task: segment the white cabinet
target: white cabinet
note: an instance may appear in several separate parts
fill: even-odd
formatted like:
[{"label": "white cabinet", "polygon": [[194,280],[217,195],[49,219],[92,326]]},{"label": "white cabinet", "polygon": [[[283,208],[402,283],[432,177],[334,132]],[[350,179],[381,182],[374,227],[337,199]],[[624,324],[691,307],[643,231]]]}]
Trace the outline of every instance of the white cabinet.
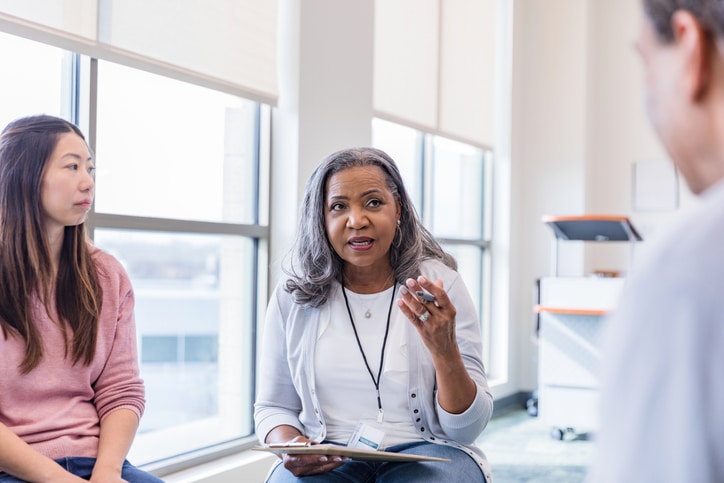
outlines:
[{"label": "white cabinet", "polygon": [[550,426],[552,436],[561,439],[567,434],[576,434],[592,432],[597,428],[599,370],[601,366],[600,351],[600,340],[606,313],[614,307],[624,281],[622,278],[567,278],[547,277],[540,280],[540,305],[536,308],[540,315],[538,365],[538,416]]},{"label": "white cabinet", "polygon": [[593,242],[631,242],[642,239],[626,217],[602,215],[585,215],[580,216],[544,217],[543,221],[552,228],[555,239],[553,258],[553,276],[542,278],[539,283],[539,298],[536,310],[539,315],[538,342],[538,416],[551,426],[551,436],[562,439],[569,434],[573,435],[593,432],[597,429],[599,375],[601,364],[600,344],[607,313],[615,307],[625,280],[620,277],[558,277],[557,260],[560,240],[571,240]]}]

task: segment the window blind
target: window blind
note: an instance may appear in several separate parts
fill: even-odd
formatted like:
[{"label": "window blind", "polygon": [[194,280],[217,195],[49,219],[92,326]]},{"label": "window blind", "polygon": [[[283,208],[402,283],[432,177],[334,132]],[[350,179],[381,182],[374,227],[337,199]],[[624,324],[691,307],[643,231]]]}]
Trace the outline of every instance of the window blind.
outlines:
[{"label": "window blind", "polygon": [[496,52],[496,0],[377,0],[375,6],[374,109],[380,117],[406,124],[419,129],[484,147],[492,147],[494,138]]},{"label": "window blind", "polygon": [[277,98],[277,2],[249,0],[216,0],[212,2],[201,0],[34,0],[30,2],[15,0],[0,0],[0,30],[69,49],[99,58],[169,75],[274,105]]}]

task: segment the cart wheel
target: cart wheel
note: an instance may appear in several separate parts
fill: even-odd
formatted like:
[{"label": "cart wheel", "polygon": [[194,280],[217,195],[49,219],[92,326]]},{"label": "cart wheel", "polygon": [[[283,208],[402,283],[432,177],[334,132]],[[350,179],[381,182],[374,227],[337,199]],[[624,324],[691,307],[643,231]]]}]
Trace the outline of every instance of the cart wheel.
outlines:
[{"label": "cart wheel", "polygon": [[526,400],[526,410],[528,414],[529,415],[533,417],[537,417],[538,413],[538,400],[536,396],[532,396]]},{"label": "cart wheel", "polygon": [[554,428],[551,432],[550,434],[551,438],[557,440],[562,441],[564,437],[564,431],[558,428]]}]

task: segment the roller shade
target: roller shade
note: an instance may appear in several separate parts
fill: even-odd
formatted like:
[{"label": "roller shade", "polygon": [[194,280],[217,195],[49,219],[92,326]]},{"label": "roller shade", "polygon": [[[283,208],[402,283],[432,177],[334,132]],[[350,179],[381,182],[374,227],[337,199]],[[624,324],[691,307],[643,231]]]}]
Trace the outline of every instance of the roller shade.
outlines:
[{"label": "roller shade", "polygon": [[31,2],[18,0],[0,0],[0,29],[36,40],[57,45],[99,58],[135,66],[147,64],[153,70],[170,73],[177,72],[178,77],[243,95],[274,105],[277,98],[277,1],[232,0],[35,0]]},{"label": "roller shade", "polygon": [[377,0],[375,4],[375,46],[374,109],[379,116],[427,131],[485,147],[492,147],[494,138],[496,42],[496,0]]}]

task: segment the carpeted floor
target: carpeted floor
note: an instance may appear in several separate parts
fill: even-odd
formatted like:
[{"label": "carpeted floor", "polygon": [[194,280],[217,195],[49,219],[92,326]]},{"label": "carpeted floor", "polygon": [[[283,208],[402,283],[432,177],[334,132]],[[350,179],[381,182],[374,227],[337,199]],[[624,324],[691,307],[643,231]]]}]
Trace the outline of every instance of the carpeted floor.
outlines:
[{"label": "carpeted floor", "polygon": [[530,416],[524,409],[512,408],[493,418],[477,442],[485,452],[492,466],[493,472],[493,483],[578,483],[584,481],[587,468],[591,458],[592,442],[583,435],[572,435],[561,441],[551,437],[551,429],[538,418]]}]

